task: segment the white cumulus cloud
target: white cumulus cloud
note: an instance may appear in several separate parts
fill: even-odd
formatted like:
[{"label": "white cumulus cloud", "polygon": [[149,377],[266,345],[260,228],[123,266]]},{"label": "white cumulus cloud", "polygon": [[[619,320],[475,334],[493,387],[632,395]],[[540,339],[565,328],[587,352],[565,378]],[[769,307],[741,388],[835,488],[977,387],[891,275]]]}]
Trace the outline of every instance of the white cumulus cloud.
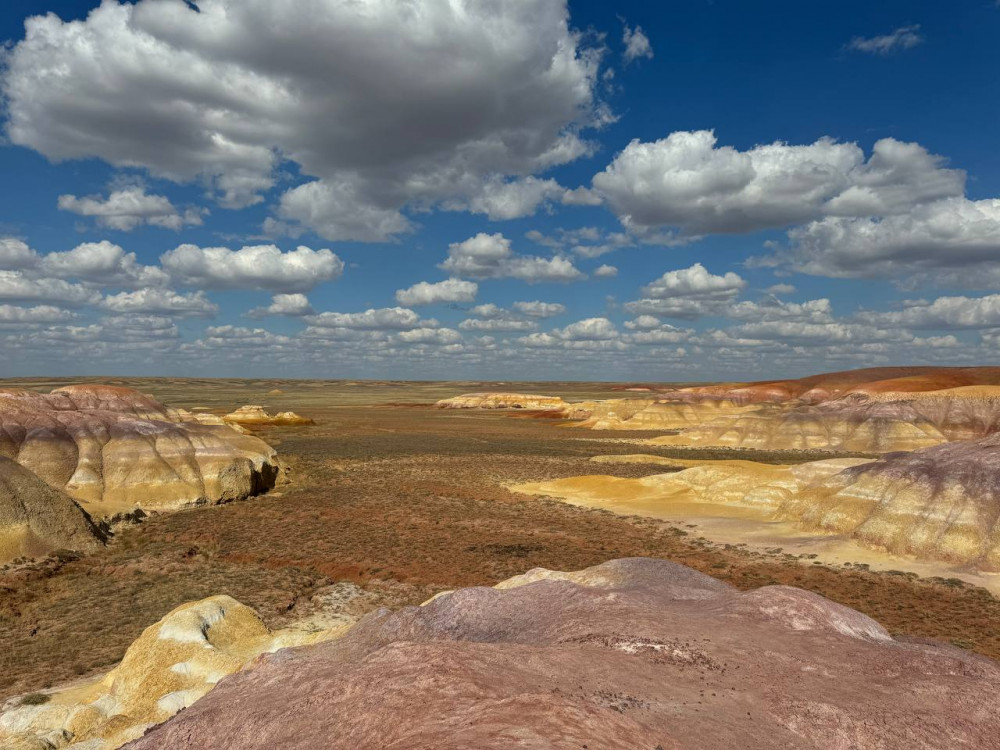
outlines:
[{"label": "white cumulus cloud", "polygon": [[107,198],[95,197],[80,197],[70,194],[59,195],[58,204],[59,209],[95,219],[99,226],[110,229],[129,231],[145,225],[175,230],[179,230],[186,226],[199,226],[203,224],[204,211],[192,207],[180,212],[166,196],[147,194],[143,186],[132,186],[111,192]]},{"label": "white cumulus cloud", "polygon": [[468,303],[474,301],[478,290],[478,283],[456,279],[449,279],[437,283],[420,282],[408,288],[397,290],[395,294],[396,301],[401,305],[408,307],[446,303]]},{"label": "white cumulus cloud", "polygon": [[529,283],[544,282],[568,282],[581,280],[587,277],[567,258],[558,255],[551,258],[518,255],[513,252],[510,241],[500,233],[492,234],[480,233],[462,242],[449,245],[449,256],[439,267],[455,275],[478,279],[501,278],[515,278]]},{"label": "white cumulus cloud", "polygon": [[235,251],[224,247],[203,248],[190,244],[184,244],[162,255],[160,261],[164,269],[170,273],[176,283],[194,287],[222,289],[230,288],[261,289],[289,293],[309,291],[320,283],[338,278],[345,266],[339,257],[327,249],[315,250],[301,245],[295,251],[283,252],[274,245],[247,246]]}]

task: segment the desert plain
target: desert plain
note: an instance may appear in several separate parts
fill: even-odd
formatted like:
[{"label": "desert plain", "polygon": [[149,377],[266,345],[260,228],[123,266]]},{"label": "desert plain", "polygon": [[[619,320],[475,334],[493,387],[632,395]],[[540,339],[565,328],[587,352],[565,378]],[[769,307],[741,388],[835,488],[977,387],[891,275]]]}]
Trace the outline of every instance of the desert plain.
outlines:
[{"label": "desert plain", "polygon": [[[187,435],[178,448],[173,434],[120,448],[113,425],[101,440],[104,470],[81,478],[83,449],[63,489],[95,520],[95,543],[7,557],[0,570],[0,746],[23,748],[112,748],[151,732],[137,747],[174,747],[182,734],[191,747],[220,746],[211,702],[246,698],[237,676],[266,694],[266,671],[281,669],[287,656],[342,643],[348,654],[366,653],[388,637],[372,628],[388,628],[404,641],[440,638],[422,632],[463,632],[463,614],[434,612],[472,587],[514,588],[552,577],[594,587],[611,586],[644,613],[644,597],[662,597],[665,616],[707,634],[712,629],[670,609],[679,601],[717,596],[726,617],[743,616],[738,592],[772,592],[780,601],[759,611],[793,610],[792,630],[821,609],[835,637],[907,644],[958,669],[982,694],[942,698],[989,703],[1000,645],[996,535],[992,467],[976,453],[977,517],[962,525],[970,510],[947,489],[927,499],[928,507],[950,496],[944,527],[931,508],[917,523],[892,506],[897,487],[918,481],[896,464],[905,459],[936,467],[933,451],[990,440],[992,401],[975,394],[973,419],[960,391],[996,374],[964,372],[932,384],[879,372],[790,387],[696,386],[682,384],[432,382],[102,378],[95,414],[128,401],[129,419],[172,419]],[[744,736],[748,747],[799,746],[767,744],[776,725],[805,747],[823,747],[832,735],[796,729],[804,709],[784,707],[798,718],[770,718],[735,734],[721,732],[707,748]],[[600,642],[617,652],[662,654],[668,645],[582,631],[570,637],[557,628],[558,659],[539,673],[577,672],[565,643]],[[551,708],[555,714],[596,703],[616,714],[653,713],[651,698],[594,688]],[[654,721],[613,727],[591,717],[579,718],[583,738],[620,738],[604,746],[637,747],[663,729]],[[149,472],[132,472],[150,449],[205,492],[190,497],[150,485]],[[20,379],[1,383],[7,393],[69,394],[77,409],[94,379]],[[716,652],[670,646],[674,666],[725,671]],[[419,733],[392,738],[403,746],[456,746],[480,740],[436,723],[452,744]],[[894,477],[887,499],[849,523],[857,503],[886,472]],[[551,602],[583,607],[573,593],[559,590],[542,604],[524,595],[532,614],[553,606],[560,629],[575,621]],[[7,424],[6,434],[43,476],[48,463],[27,449],[30,439]],[[944,718],[920,735],[930,748],[957,732]],[[530,615],[473,599],[475,606],[506,623]],[[357,690],[373,679],[342,669],[338,690]],[[540,715],[529,720],[542,737],[566,732]],[[611,618],[597,593],[585,621]],[[294,667],[319,670],[308,685],[325,685],[322,658]],[[746,684],[732,684],[752,710],[762,701]],[[234,740],[234,747],[267,747],[264,733]],[[541,679],[535,674],[510,679],[512,695]],[[868,746],[868,728],[837,746]],[[477,643],[495,643],[500,626],[490,625],[488,637],[464,635]],[[488,665],[498,656],[476,652],[460,657]],[[153,505],[128,489],[140,478]],[[945,475],[940,482],[960,485],[969,477]],[[811,507],[834,509],[810,522]],[[539,623],[519,624],[539,640]],[[121,450],[126,469],[108,467]],[[656,559],[687,566],[656,569]],[[398,697],[406,691],[391,685],[379,689]],[[667,702],[693,697],[680,688]],[[884,381],[860,395],[856,385]],[[965,465],[949,453],[941,465]],[[335,665],[350,658],[327,651]],[[244,722],[242,708],[225,718]],[[743,714],[729,705],[718,716]],[[458,659],[451,652],[423,659]],[[859,661],[883,658],[850,652]],[[518,723],[493,717],[508,730]]]}]

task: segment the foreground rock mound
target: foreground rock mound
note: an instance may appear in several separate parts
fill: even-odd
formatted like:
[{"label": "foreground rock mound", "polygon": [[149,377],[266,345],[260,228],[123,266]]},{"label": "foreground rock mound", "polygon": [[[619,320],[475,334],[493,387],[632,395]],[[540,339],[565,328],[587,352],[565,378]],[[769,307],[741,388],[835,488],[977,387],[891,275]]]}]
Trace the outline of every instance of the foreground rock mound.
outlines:
[{"label": "foreground rock mound", "polygon": [[1000,665],[949,646],[894,641],[878,622],[801,589],[773,586],[744,593],[682,566],[655,559],[618,560],[570,575],[537,570],[492,589],[474,587],[438,597],[423,607],[372,613],[337,641],[271,655],[221,682],[209,695],[128,747],[138,750],[185,748],[240,750],[338,748],[693,748],[882,748],[886,750],[995,746],[1000,727],[996,706]]},{"label": "foreground rock mound", "polygon": [[437,408],[466,409],[522,409],[538,411],[566,411],[570,405],[559,397],[512,393],[489,393],[472,393],[441,400],[436,403]]},{"label": "foreground rock mound", "polygon": [[172,508],[191,503],[228,501],[249,496],[272,486],[277,473],[276,453],[264,442],[221,424],[201,424],[192,414],[168,408],[148,396],[127,388],[92,385],[60,388],[48,394],[16,389],[0,389],[0,455],[16,461],[53,487],[66,492],[94,516],[110,516],[137,508],[150,509]]},{"label": "foreground rock mound", "polygon": [[104,534],[96,527],[88,515],[66,494],[51,487],[29,471],[10,459],[0,457],[0,564],[22,557],[40,557],[60,549],[88,552],[96,550],[105,540]]},{"label": "foreground rock mound", "polygon": [[237,424],[243,426],[263,426],[267,425],[274,426],[310,425],[315,422],[308,418],[302,417],[291,411],[281,412],[275,415],[269,414],[261,405],[246,405],[240,407],[235,411],[222,418],[224,422]]}]

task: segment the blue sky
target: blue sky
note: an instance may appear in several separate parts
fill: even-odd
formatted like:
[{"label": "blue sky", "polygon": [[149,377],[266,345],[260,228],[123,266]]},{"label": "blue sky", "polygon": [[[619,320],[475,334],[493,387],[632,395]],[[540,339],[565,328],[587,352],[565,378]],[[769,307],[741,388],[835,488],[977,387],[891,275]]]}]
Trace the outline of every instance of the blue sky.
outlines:
[{"label": "blue sky", "polygon": [[569,2],[533,0],[512,4],[311,1],[247,0],[234,9],[219,0],[80,1],[18,3],[0,14],[0,36],[8,41],[2,74],[6,142],[0,148],[0,375],[127,374],[318,377],[659,380],[750,379],[881,364],[996,364],[1000,330],[1000,163],[996,127],[1000,119],[1000,6],[988,0],[961,2]]}]

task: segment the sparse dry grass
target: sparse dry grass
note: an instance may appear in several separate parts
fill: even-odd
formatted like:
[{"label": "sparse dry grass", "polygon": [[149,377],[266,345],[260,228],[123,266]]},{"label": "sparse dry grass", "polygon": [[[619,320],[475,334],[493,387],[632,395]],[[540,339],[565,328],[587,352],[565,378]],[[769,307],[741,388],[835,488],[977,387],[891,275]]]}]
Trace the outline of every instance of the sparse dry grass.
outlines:
[{"label": "sparse dry grass", "polygon": [[[810,589],[871,615],[895,633],[949,641],[1000,658],[1000,602],[981,589],[851,568],[830,568],[776,554],[767,555],[708,543],[673,525],[515,495],[500,485],[596,472],[588,458],[598,453],[635,452],[635,445],[591,442],[594,433],[561,428],[549,420],[509,419],[500,414],[449,412],[409,406],[360,406],[353,387],[220,381],[145,383],[139,386],[176,405],[227,408],[246,402],[261,402],[316,418],[316,427],[278,428],[263,433],[291,464],[293,483],[270,494],[242,502],[152,517],[141,525],[123,530],[107,550],[84,559],[55,561],[0,576],[0,697],[48,686],[113,665],[140,632],[182,602],[224,592],[259,610],[270,626],[280,625],[295,615],[314,590],[336,580],[351,580],[372,589],[389,606],[418,602],[445,588],[493,583],[536,566],[575,570],[616,557],[651,556],[676,560],[745,589],[776,582]],[[441,397],[442,387],[384,387],[399,404]],[[663,467],[634,464],[606,465],[599,472],[632,477],[662,472]],[[611,396],[604,386],[592,386],[594,396]],[[285,394],[265,398],[262,394],[276,386]]]}]

